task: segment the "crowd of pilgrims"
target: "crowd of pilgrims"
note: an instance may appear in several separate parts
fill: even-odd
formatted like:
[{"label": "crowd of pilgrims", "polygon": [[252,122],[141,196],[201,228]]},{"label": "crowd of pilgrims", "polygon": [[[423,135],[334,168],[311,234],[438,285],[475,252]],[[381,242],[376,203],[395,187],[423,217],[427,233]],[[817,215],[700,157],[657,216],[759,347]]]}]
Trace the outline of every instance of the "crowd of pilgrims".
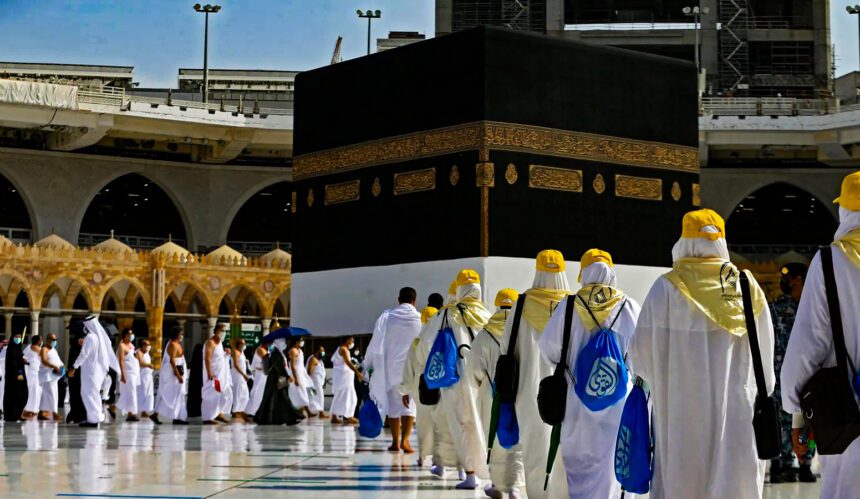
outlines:
[{"label": "crowd of pilgrims", "polygon": [[[609,252],[593,248],[581,256],[578,291],[570,288],[563,254],[553,249],[538,253],[533,286],[522,293],[506,288],[496,294],[493,313],[484,305],[479,273],[469,269],[460,270],[444,298],[436,294],[419,313],[414,288],[402,288],[395,307],[379,316],[361,367],[351,355],[354,338],[344,338],[333,357],[331,421],[337,424],[359,424],[357,405],[366,400],[386,419],[392,439],[389,451],[412,453],[410,434],[416,427],[418,464],[440,479],[455,473],[458,489],[483,489],[488,498],[614,498],[624,495],[618,473],[619,428],[635,387],[648,393],[649,454],[647,487],[654,498],[761,498],[766,470],[752,420],[758,398],[770,396],[780,376],[782,409],[793,416],[791,436],[799,460],[807,455],[809,424],[801,411],[803,387],[819,368],[837,365],[821,253],[813,257],[779,374],[774,369],[774,328],[763,290],[748,271],[741,271],[730,262],[724,220],[707,208],[684,215],[681,236],[672,249],[673,269],[656,280],[641,305],[624,293]],[[147,416],[156,423],[187,424],[187,418],[199,416],[205,424],[227,423],[229,418],[261,424],[296,424],[308,417],[324,416],[325,352],[320,348],[305,362],[302,339],[286,334],[256,347],[249,367],[243,339],[234,339],[231,354],[223,348],[225,325],[217,325],[213,336],[197,348],[187,369],[180,328],[170,330],[155,394],[148,343],[135,350],[133,333],[126,329],[114,353],[103,325],[92,317],[75,327],[67,374],[56,352],[56,336],[34,337],[24,346],[18,334],[0,354],[5,356],[3,409],[6,420],[58,418],[58,379],[68,378],[70,409],[67,420],[94,427],[105,420],[112,384],[120,388],[115,410],[131,421]],[[830,246],[848,359],[860,359],[860,324],[855,315],[860,299],[860,174],[846,177],[839,202],[840,225]],[[856,497],[860,486],[860,443],[851,440],[840,454],[821,456],[822,498]],[[565,379],[561,395],[553,401],[550,379]],[[544,422],[550,412],[562,418],[554,427]],[[846,382],[859,374],[845,372]]]}]

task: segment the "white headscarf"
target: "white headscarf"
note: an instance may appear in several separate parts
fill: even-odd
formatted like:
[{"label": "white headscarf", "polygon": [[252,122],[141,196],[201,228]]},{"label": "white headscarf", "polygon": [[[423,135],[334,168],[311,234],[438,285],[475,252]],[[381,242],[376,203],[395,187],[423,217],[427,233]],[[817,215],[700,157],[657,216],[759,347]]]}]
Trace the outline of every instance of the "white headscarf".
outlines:
[{"label": "white headscarf", "polygon": [[[725,238],[719,238],[713,241],[703,238],[686,238],[682,237],[677,241],[672,250],[673,261],[683,258],[719,258],[729,262],[730,258]],[[701,232],[718,233],[719,229],[712,225],[702,227]]]},{"label": "white headscarf", "polygon": [[582,287],[593,284],[601,284],[615,288],[617,285],[617,277],[613,267],[604,262],[599,261],[593,263],[582,270]]},{"label": "white headscarf", "polygon": [[96,334],[99,344],[99,363],[106,368],[113,368],[115,371],[120,372],[120,367],[117,358],[112,353],[111,342],[105,330],[96,317],[94,317],[84,322],[84,329],[87,334]]},{"label": "white headscarf", "polygon": [[839,216],[840,224],[834,236],[834,240],[840,239],[849,233],[859,228],[860,228],[860,211],[852,211],[840,206],[839,209]]},{"label": "white headscarf", "polygon": [[457,293],[456,300],[459,301],[469,298],[480,300],[481,298],[481,288],[480,284],[468,283],[457,288]]},{"label": "white headscarf", "polygon": [[565,272],[554,272],[536,271],[533,283],[532,288],[538,288],[570,291],[570,285]]},{"label": "white headscarf", "polygon": [[287,343],[285,338],[278,338],[273,341],[273,345],[283,354],[286,356]]}]

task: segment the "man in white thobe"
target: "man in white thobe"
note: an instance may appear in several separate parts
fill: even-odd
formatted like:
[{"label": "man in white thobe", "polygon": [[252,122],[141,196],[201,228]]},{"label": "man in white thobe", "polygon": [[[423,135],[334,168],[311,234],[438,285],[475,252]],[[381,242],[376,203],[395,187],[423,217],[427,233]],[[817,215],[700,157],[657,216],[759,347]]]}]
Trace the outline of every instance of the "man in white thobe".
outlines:
[{"label": "man in white thobe", "polygon": [[[465,479],[457,485],[457,489],[475,489],[480,485],[479,478],[489,479],[489,472],[486,463],[486,442],[482,440],[483,430],[477,404],[477,391],[472,383],[462,380],[453,385],[440,389],[440,401],[433,410],[434,430],[434,460],[437,464],[430,469],[432,474],[443,477],[445,467],[462,467],[465,472]],[[419,336],[421,340],[416,348],[420,361],[417,371],[423,373],[433,344],[440,330],[450,325],[459,351],[463,352],[470,347],[473,336],[485,326],[491,315],[480,299],[481,295],[480,278],[476,271],[468,269],[458,273],[455,299],[430,320]],[[457,362],[457,371],[462,377],[466,375],[468,362],[464,355],[459,355]]]},{"label": "man in white thobe", "polygon": [[[512,289],[503,289],[498,292],[494,303],[497,308],[494,314],[472,343],[468,363],[469,374],[468,378],[470,382],[474,383],[478,392],[478,403],[483,429],[482,441],[487,442],[491,419],[494,394],[493,385],[498,358],[501,354],[500,338],[512,308],[518,298],[518,292]],[[487,496],[496,499],[502,498],[504,493],[515,493],[525,486],[525,478],[521,451],[505,449],[495,441],[489,456],[489,469],[491,482],[484,490]]]},{"label": "man in white thobe", "polygon": [[411,400],[405,405],[399,386],[402,381],[405,362],[412,342],[421,332],[421,317],[414,305],[418,294],[413,288],[405,287],[400,290],[398,298],[398,306],[385,312],[378,318],[365,358],[365,370],[370,373],[370,394],[384,417],[388,416],[392,439],[392,444],[388,450],[394,452],[402,450],[407,453],[414,453],[409,443],[416,412],[415,402]]},{"label": "man in white thobe", "polygon": [[[535,276],[532,288],[520,295],[518,300],[525,300],[514,351],[519,371],[517,392],[514,407],[520,430],[519,443],[513,447],[513,451],[521,451],[525,473],[526,496],[530,499],[554,499],[568,496],[562,456],[556,456],[546,489],[546,469],[552,428],[540,419],[537,404],[537,395],[540,381],[553,373],[552,367],[542,358],[537,345],[553,312],[571,291],[565,272],[565,261],[561,252],[552,249],[542,251],[537,255]],[[515,314],[510,314],[500,341],[501,352],[507,353],[512,335]],[[519,497],[519,491],[512,489],[512,497]]]},{"label": "man in white thobe", "polygon": [[[752,422],[754,403],[757,391],[739,284],[739,270],[730,262],[725,236],[725,222],[712,210],[700,210],[685,214],[681,238],[673,248],[673,270],[656,281],[644,301],[629,356],[633,371],[649,383],[653,408],[653,431],[655,439],[654,475],[651,498],[761,498],[766,462],[758,459]],[[768,394],[773,392],[775,381],[773,366],[774,338],[771,317],[762,291],[750,274],[751,297]]]},{"label": "man in white thobe", "polygon": [[86,334],[81,351],[74,364],[69,376],[74,376],[79,369],[83,369],[81,381],[81,397],[87,413],[87,421],[79,425],[85,427],[97,427],[105,418],[103,411],[101,391],[108,376],[108,370],[112,367],[115,371],[120,372],[119,363],[113,354],[109,337],[97,318],[91,317],[84,321],[84,330]]},{"label": "man in white thobe", "polygon": [[138,386],[138,403],[141,417],[148,417],[153,413],[154,409],[155,394],[154,390],[153,369],[150,352],[150,344],[148,340],[144,339],[141,343],[137,356],[140,368],[140,383]]},{"label": "man in white thobe", "polygon": [[[572,372],[576,372],[576,362],[581,351],[601,328],[612,329],[622,355],[626,356],[634,335],[640,306],[618,288],[611,255],[599,249],[590,249],[582,257],[580,280],[582,287],[575,295],[569,296],[556,308],[538,343],[541,353],[554,369],[561,359],[567,301],[574,299],[574,312],[571,318],[566,366]],[[627,393],[632,389],[634,378],[630,375],[626,386],[618,388],[624,390],[624,397],[602,410],[593,411],[583,403],[577,394],[572,380],[568,377],[568,389],[565,417],[562,423],[560,451],[563,457],[567,478],[569,498],[593,499],[614,499],[620,497],[621,489],[614,472],[615,444]]]},{"label": "man in white thobe", "polygon": [[[783,409],[795,414],[792,437],[796,453],[802,458],[807,449],[798,442],[804,424],[800,406],[800,399],[803,388],[815,372],[824,367],[836,367],[836,361],[831,324],[820,255],[815,255],[808,270],[803,292],[785,355],[781,375]],[[860,356],[860,322],[857,318],[857,311],[860,304],[860,172],[855,172],[844,179],[841,194],[838,198],[840,221],[832,246],[833,266],[847,354],[857,367]],[[841,455],[820,455],[822,483],[821,498],[836,498],[857,497],[860,492],[860,439],[856,439]],[[845,372],[846,380],[854,378],[858,374]]]},{"label": "man in white thobe", "polygon": [[229,423],[229,419],[224,414],[229,414],[231,407],[232,395],[228,381],[230,374],[224,349],[222,336],[226,328],[225,324],[218,324],[215,328],[213,336],[206,341],[204,347],[204,359],[202,373],[204,382],[202,388],[201,420],[206,424]]}]

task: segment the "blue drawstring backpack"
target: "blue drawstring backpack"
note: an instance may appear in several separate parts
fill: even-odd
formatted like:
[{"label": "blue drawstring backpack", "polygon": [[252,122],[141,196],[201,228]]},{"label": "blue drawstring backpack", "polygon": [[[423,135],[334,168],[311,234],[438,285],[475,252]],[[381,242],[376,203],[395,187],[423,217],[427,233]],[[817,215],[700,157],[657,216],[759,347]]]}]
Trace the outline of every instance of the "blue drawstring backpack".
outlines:
[{"label": "blue drawstring backpack", "polygon": [[577,358],[575,370],[575,392],[586,407],[592,411],[599,411],[615,404],[624,398],[627,392],[627,386],[629,375],[616,335],[612,329],[627,302],[622,303],[616,316],[609,328],[603,328],[583,299],[577,296],[591,316],[599,330],[580,351]]},{"label": "blue drawstring backpack", "polygon": [[626,400],[622,415],[616,444],[615,459],[615,475],[623,490],[637,494],[644,494],[649,492],[653,475],[652,444],[652,435],[649,423],[649,413],[646,394],[642,386],[642,379],[637,377],[636,383]]},{"label": "blue drawstring backpack", "polygon": [[443,318],[443,327],[438,333],[429,354],[424,372],[424,376],[427,387],[432,390],[452,386],[460,380],[457,371],[458,348],[453,331],[447,322],[447,309]]},{"label": "blue drawstring backpack", "polygon": [[358,415],[359,423],[358,431],[360,436],[367,438],[375,438],[380,435],[383,427],[383,421],[379,410],[375,402],[368,396],[364,401]]},{"label": "blue drawstring backpack", "polygon": [[519,429],[514,402],[501,402],[499,408],[499,415],[497,433],[497,438],[500,445],[505,449],[509,449],[519,443]]}]

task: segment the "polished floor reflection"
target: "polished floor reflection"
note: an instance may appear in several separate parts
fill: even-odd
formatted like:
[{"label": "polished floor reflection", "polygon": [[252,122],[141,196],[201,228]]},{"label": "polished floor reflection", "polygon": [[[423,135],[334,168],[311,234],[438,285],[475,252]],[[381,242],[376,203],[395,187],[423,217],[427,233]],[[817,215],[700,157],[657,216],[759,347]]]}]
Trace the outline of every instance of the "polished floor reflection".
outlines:
[{"label": "polished floor reflection", "polygon": [[[150,499],[233,498],[308,497],[314,499],[335,498],[431,498],[436,499],[484,497],[482,491],[468,492],[452,490],[457,478],[453,473],[445,481],[432,478],[426,470],[417,467],[414,456],[388,454],[385,438],[370,440],[358,437],[355,428],[337,426],[316,420],[293,427],[260,427],[248,425],[178,427],[166,425],[155,428],[150,422],[109,425],[97,430],[48,423],[0,424],[0,497],[8,499],[67,497]],[[765,487],[765,497],[776,499],[818,497],[818,486],[790,484]]]}]

